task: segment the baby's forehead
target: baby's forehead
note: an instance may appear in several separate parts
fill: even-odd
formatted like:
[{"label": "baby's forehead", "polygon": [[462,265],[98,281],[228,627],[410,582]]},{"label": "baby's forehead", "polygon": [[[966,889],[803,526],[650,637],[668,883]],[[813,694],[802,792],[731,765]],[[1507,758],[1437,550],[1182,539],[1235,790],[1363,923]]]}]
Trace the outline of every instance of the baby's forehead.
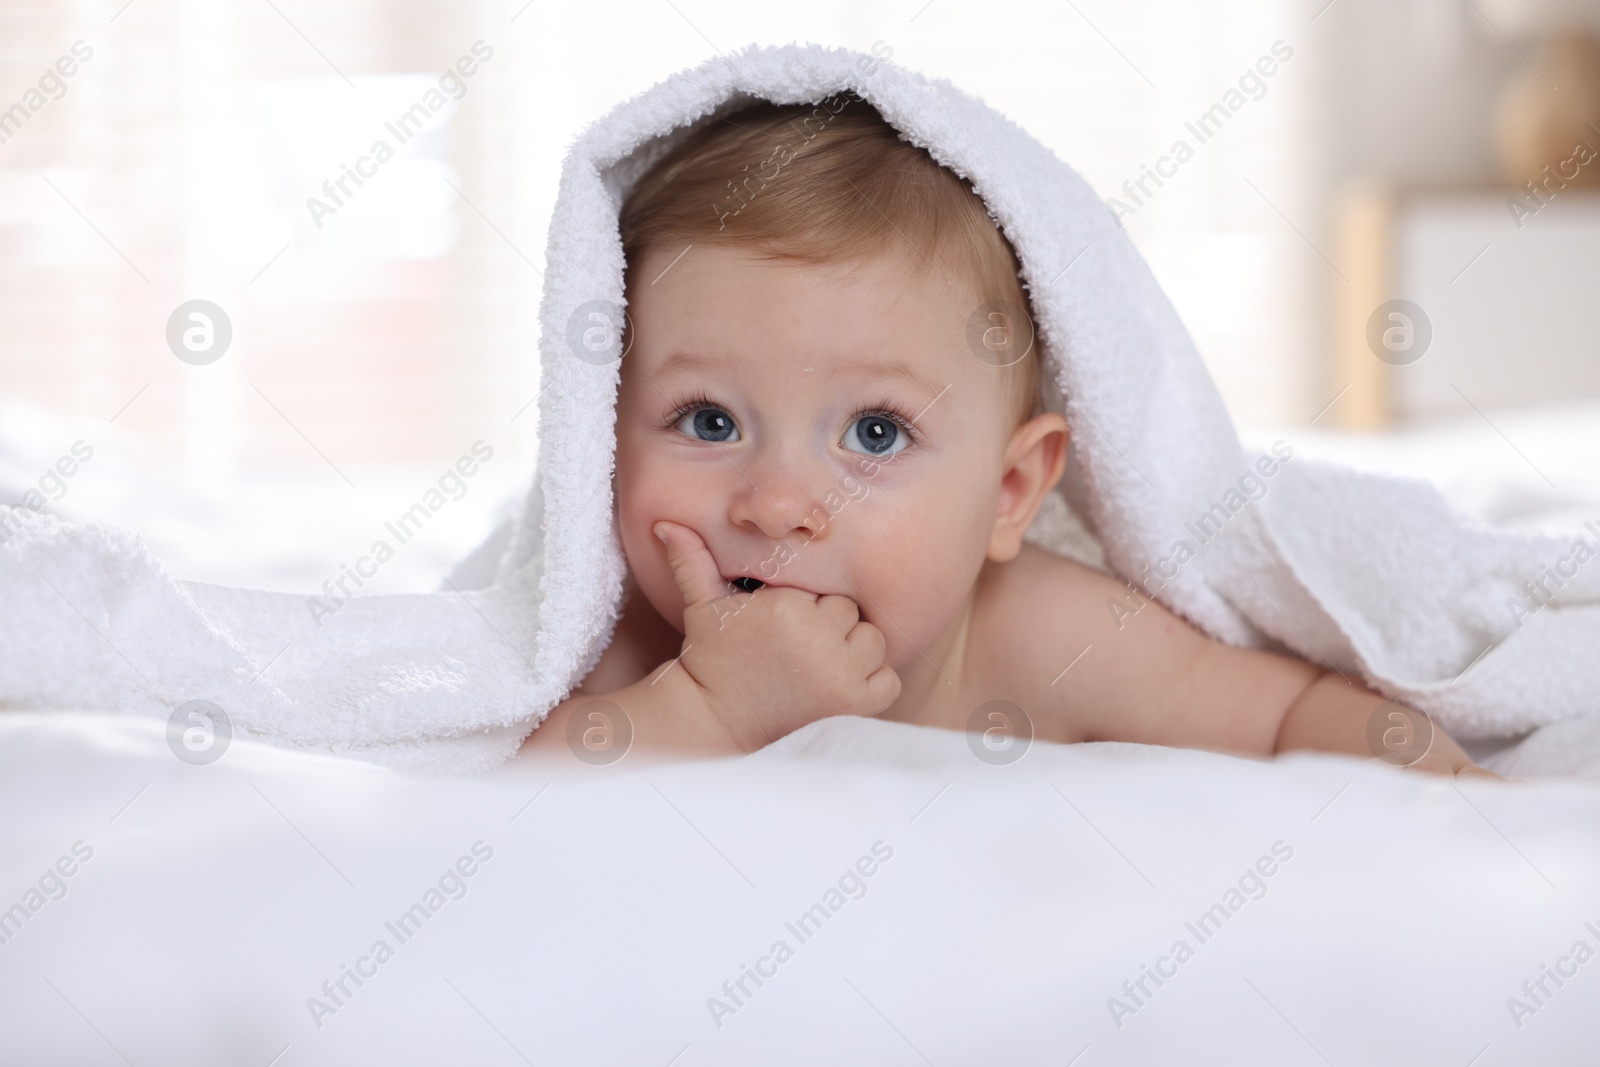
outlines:
[{"label": "baby's forehead", "polygon": [[[706,351],[680,347],[644,367],[654,383],[688,379],[724,376],[743,376],[746,372],[773,369],[780,363],[784,369],[809,375],[842,388],[852,384],[895,383],[932,396],[952,386],[943,363],[925,346],[911,345],[900,351],[834,352],[794,351],[778,345],[766,351],[738,347],[729,351]],[[629,369],[624,359],[624,374]]]},{"label": "baby's forehead", "polygon": [[943,350],[959,342],[976,299],[973,286],[951,271],[899,249],[843,260],[814,261],[760,253],[736,247],[687,243],[679,248],[666,245],[651,248],[630,270],[628,290],[631,325],[654,365],[679,349],[773,355],[829,361],[827,356],[868,363],[885,352],[915,366],[938,362]]}]

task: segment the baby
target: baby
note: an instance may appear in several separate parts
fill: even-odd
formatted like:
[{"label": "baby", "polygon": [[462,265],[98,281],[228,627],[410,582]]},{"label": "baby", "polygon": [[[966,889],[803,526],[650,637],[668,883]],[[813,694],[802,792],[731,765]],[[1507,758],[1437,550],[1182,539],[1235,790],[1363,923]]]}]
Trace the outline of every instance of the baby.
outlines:
[{"label": "baby", "polygon": [[[753,105],[693,133],[641,177],[620,212],[631,322],[621,369],[614,482],[619,535],[630,568],[615,637],[582,685],[528,738],[525,752],[558,754],[567,747],[569,717],[600,696],[626,713],[636,748],[700,755],[749,753],[823,716],[854,715],[966,730],[977,708],[1000,699],[1022,708],[1038,738],[1060,742],[1116,740],[1262,755],[1303,748],[1374,756],[1367,726],[1386,698],[1301,659],[1214,642],[1154,602],[1120,621],[1105,606],[1127,596],[1121,580],[1023,542],[1025,532],[1066,467],[1069,424],[1041,404],[1040,368],[1016,255],[970,187],[896,132],[862,99],[845,93],[814,106]],[[1417,769],[1491,776],[1439,730]]]}]

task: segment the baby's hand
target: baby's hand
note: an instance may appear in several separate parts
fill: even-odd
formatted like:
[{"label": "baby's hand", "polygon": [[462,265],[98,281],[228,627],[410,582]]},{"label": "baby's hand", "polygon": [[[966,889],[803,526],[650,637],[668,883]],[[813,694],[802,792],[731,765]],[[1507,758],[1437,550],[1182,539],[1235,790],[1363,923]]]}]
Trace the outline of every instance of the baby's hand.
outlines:
[{"label": "baby's hand", "polygon": [[1470,758],[1453,740],[1435,735],[1433,748],[1420,759],[1402,768],[1407,771],[1418,772],[1448,777],[1474,777],[1505,781],[1504,777],[1472,762]]},{"label": "baby's hand", "polygon": [[857,604],[847,596],[816,594],[790,587],[764,586],[752,593],[736,591],[724,580],[698,533],[687,527],[664,521],[655,526],[667,545],[667,556],[685,602],[684,621],[685,645],[678,663],[696,684],[707,707],[740,747],[750,752],[817,719],[837,715],[873,716],[885,710],[899,695],[901,684],[896,672],[884,664],[885,639],[878,628],[860,618]]}]

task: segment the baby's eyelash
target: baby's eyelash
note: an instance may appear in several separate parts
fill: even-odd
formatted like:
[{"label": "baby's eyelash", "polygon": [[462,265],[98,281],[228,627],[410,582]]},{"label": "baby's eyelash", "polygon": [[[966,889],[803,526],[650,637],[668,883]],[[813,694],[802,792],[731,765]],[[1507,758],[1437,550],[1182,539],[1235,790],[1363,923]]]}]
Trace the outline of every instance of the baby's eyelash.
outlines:
[{"label": "baby's eyelash", "polygon": [[907,435],[912,446],[921,441],[921,432],[915,425],[909,415],[904,414],[903,410],[891,400],[885,398],[872,407],[856,411],[849,420],[852,424],[863,417],[870,416],[877,416],[885,418],[899,426]]},{"label": "baby's eyelash", "polygon": [[705,392],[699,391],[674,406],[673,412],[664,421],[658,429],[668,430],[676,427],[683,418],[692,412],[701,408],[710,407],[722,408],[719,404],[711,400]]},{"label": "baby's eyelash", "polygon": [[[852,424],[864,417],[875,416],[885,418],[894,423],[906,434],[911,444],[919,444],[922,434],[911,418],[892,400],[885,398],[871,406],[860,409],[853,413],[848,421]],[[712,399],[706,392],[698,391],[677,404],[658,428],[664,430],[674,429],[688,414],[703,408],[727,409]]]}]

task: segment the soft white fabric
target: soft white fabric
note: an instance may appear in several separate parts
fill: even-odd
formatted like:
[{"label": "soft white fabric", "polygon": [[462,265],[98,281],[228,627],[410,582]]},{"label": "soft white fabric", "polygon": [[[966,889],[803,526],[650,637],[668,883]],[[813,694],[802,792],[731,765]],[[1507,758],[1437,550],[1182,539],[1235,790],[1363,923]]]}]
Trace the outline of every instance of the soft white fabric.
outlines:
[{"label": "soft white fabric", "polygon": [[[1495,534],[1451,512],[1433,489],[1291,459],[1264,481],[1266,496],[1251,503],[1240,491],[1256,457],[1243,451],[1217,392],[1174,309],[1105,205],[1072,169],[994,110],[950,85],[856,53],[805,46],[748,49],[676,75],[617,108],[579,135],[565,163],[550,231],[542,309],[541,443],[537,481],[511,527],[458,573],[457,589],[430,595],[357,598],[318,630],[303,598],[171,581],[131,536],[99,526],[70,528],[39,518],[0,549],[0,704],[26,708],[92,707],[161,715],[190,698],[218,702],[248,734],[405,765],[477,770],[497,763],[597,662],[615,624],[625,571],[609,488],[619,367],[577,359],[567,340],[572,314],[591,300],[623,301],[623,263],[616,214],[633,180],[694,125],[755,99],[810,103],[849,88],[867,99],[910,139],[974,185],[1019,253],[1049,371],[1047,401],[1073,425],[1075,461],[1029,540],[1135,578],[1202,629],[1230,643],[1284,646],[1424,708],[1461,737],[1505,735],[1594,712],[1600,701],[1600,563],[1580,567],[1553,604],[1520,621],[1510,603],[1570,551],[1571,539]],[[1198,551],[1167,581],[1152,580],[1182,540]],[[1214,512],[1222,532],[1202,545],[1188,524]]]},{"label": "soft white fabric", "polygon": [[[642,768],[625,763],[583,779],[554,781],[523,759],[481,778],[414,778],[360,763],[239,742],[212,766],[192,767],[171,757],[160,723],[125,716],[0,715],[0,911],[24,903],[0,947],[5,1063],[206,1065],[447,1063],[694,1064],[1441,1064],[1496,1063],[1574,1064],[1593,1060],[1595,959],[1571,969],[1575,941],[1600,949],[1600,789],[1570,784],[1457,783],[1340,757],[1299,755],[1268,762],[1145,746],[1038,744],[1008,768],[973,760],[964,734],[872,720],[826,719],[747,759]],[[26,894],[78,841],[93,855],[31,903]],[[876,843],[893,854],[833,901],[825,897]],[[426,895],[478,843],[493,853],[431,902]],[[1535,1004],[1523,990],[1544,964],[1569,974]],[[768,977],[735,1005],[721,987],[760,964]],[[1135,1005],[1122,988],[1148,966],[1169,974]],[[819,903],[829,910],[803,943],[785,927]],[[1203,942],[1186,928],[1217,904],[1228,910]],[[418,903],[428,909],[403,942],[387,927]],[[1290,857],[1238,888],[1275,845]],[[781,938],[793,957],[761,964]],[[346,993],[331,1001],[322,985],[341,978]],[[1172,974],[1179,939],[1194,953]],[[738,1009],[713,1020],[711,997]],[[1138,1010],[1113,1016],[1113,996]]]}]

